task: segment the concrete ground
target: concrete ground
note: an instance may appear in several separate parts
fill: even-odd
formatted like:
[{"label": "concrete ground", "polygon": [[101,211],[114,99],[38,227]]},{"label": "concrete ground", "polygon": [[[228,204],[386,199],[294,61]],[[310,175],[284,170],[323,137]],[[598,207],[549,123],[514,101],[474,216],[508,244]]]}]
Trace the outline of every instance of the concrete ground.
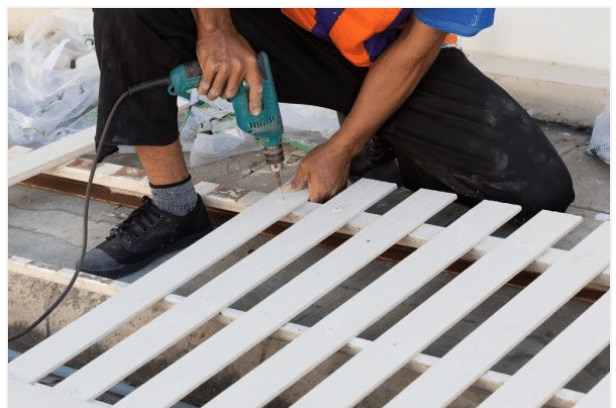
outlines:
[{"label": "concrete ground", "polygon": [[[8,189],[8,253],[62,267],[73,268],[80,251],[81,241],[83,203],[82,199],[16,185]],[[575,185],[576,199],[567,212],[583,216],[584,221],[555,247],[569,249],[610,216],[610,167],[586,152],[591,132],[544,122],[542,127],[571,171]],[[209,181],[229,186],[264,192],[274,191],[274,182],[265,165],[261,152],[253,152],[191,169],[194,181]],[[574,300],[567,303],[563,308],[492,369],[511,374],[588,307],[586,302]],[[389,262],[375,261],[294,319],[295,323],[310,326],[392,266]],[[442,355],[520,290],[506,286],[428,348],[425,353],[437,356]],[[246,310],[327,253],[325,249],[315,248],[232,306],[237,309]],[[366,331],[361,336],[370,339],[375,338],[429,296],[452,279],[448,274],[442,274]],[[88,247],[91,248],[107,236],[109,229],[130,213],[129,209],[98,202],[91,202]],[[178,290],[177,294],[186,296],[221,272],[225,267],[234,263],[267,241],[268,237],[258,236]],[[568,385],[575,390],[586,391],[604,374],[609,371],[609,347],[591,363],[586,370]],[[371,211],[381,213],[411,193],[407,189],[400,188],[373,207]],[[283,175],[283,183],[292,178],[302,153],[289,148],[287,152],[287,163]],[[135,154],[124,153],[111,156],[108,161],[139,168]],[[122,280],[132,282],[168,258],[167,257]],[[436,223],[448,221],[436,219]],[[501,234],[508,233],[505,227]]]}]

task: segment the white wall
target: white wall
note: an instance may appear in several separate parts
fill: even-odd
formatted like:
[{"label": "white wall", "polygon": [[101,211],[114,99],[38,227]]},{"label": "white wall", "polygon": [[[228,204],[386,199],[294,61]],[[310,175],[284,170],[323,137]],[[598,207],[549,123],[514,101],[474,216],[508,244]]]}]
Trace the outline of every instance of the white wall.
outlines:
[{"label": "white wall", "polygon": [[32,23],[55,9],[53,8],[19,8],[7,7],[8,35],[17,35],[21,32],[25,31]]},{"label": "white wall", "polygon": [[466,38],[460,37],[460,45],[467,51],[491,53],[506,57],[534,59],[606,70],[610,70],[610,24],[611,10],[605,8],[496,8],[494,25],[473,37]]}]

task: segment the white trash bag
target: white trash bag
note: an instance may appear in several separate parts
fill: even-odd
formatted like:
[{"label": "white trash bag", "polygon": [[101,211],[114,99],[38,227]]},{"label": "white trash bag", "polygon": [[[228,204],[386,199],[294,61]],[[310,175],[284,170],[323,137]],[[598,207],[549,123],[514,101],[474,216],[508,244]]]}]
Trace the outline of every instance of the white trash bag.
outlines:
[{"label": "white trash bag", "polygon": [[610,164],[610,104],[609,100],[603,112],[596,118],[592,132],[591,138],[587,152],[588,153],[596,156],[608,165]]},{"label": "white trash bag", "polygon": [[35,148],[57,140],[66,135],[96,124],[96,111],[100,73],[94,49],[93,14],[91,10],[77,9],[60,9],[49,14],[38,20],[24,32],[23,43],[10,47],[8,55],[8,140],[10,144],[26,146]]}]

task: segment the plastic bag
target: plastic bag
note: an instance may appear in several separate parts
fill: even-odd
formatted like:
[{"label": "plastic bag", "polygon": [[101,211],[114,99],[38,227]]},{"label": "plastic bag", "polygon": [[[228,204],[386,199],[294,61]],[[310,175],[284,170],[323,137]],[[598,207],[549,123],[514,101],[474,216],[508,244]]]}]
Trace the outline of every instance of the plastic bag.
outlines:
[{"label": "plastic bag", "polygon": [[594,155],[609,165],[610,163],[610,104],[609,100],[604,110],[597,118],[595,121],[587,153]]},{"label": "plastic bag", "polygon": [[[180,130],[180,139],[184,152],[190,152],[189,166],[193,167],[209,163],[239,154],[262,149],[254,140],[254,138],[237,127],[232,104],[222,99],[212,102],[201,100],[195,104],[190,106]],[[304,105],[285,104],[281,102],[280,107],[284,128],[283,141],[291,143],[294,147],[305,151],[324,142],[339,128],[339,124],[336,112],[327,109]]]},{"label": "plastic bag", "polygon": [[261,149],[252,136],[244,132],[237,127],[234,110],[223,109],[219,106],[214,106],[204,102],[200,102],[190,107],[180,131],[180,141],[184,152],[190,152],[189,159],[189,167],[199,166],[239,154]]},{"label": "plastic bag", "polygon": [[36,148],[57,140],[66,135],[96,124],[96,109],[100,74],[94,49],[93,14],[91,10],[75,9],[59,9],[38,20],[24,32],[23,43],[10,47],[8,55],[8,136],[10,144],[27,146]]}]

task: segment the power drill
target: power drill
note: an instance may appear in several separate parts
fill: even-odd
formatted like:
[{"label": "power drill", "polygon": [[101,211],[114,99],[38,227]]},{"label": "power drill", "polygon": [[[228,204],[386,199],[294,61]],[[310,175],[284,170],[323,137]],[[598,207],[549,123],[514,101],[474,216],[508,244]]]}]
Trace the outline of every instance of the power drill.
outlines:
[{"label": "power drill", "polygon": [[[281,177],[282,164],[284,160],[282,144],[283,125],[268,58],[264,52],[260,52],[257,56],[257,63],[261,74],[263,87],[263,111],[257,116],[253,116],[250,112],[248,104],[249,87],[246,81],[242,81],[237,93],[231,100],[235,111],[237,124],[243,131],[252,135],[257,143],[264,146],[264,155],[272,173],[276,176],[277,187],[282,188]],[[199,85],[202,73],[199,61],[193,61],[174,68],[170,74],[170,84],[168,89],[169,94],[190,99],[190,91]]]}]

